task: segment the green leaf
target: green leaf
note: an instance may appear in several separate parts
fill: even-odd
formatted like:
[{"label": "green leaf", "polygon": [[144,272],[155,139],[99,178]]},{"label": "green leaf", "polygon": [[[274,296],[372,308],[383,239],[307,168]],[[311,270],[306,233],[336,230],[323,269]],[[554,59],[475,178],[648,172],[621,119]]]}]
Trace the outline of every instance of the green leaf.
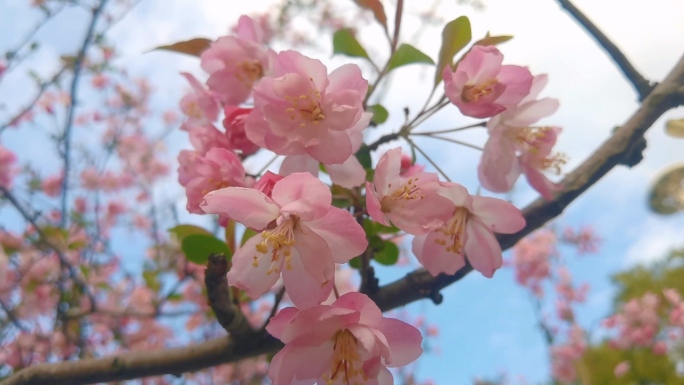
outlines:
[{"label": "green leaf", "polygon": [[369,236],[379,234],[395,234],[401,230],[394,226],[389,227],[381,224],[365,217],[363,224],[363,227],[365,231]]},{"label": "green leaf", "polygon": [[386,108],[379,104],[375,104],[375,105],[368,106],[368,108],[373,114],[372,120],[371,120],[373,124],[378,125],[379,125],[383,123],[388,119],[389,113]]},{"label": "green leaf", "polygon": [[484,38],[481,39],[475,42],[474,45],[487,46],[491,46],[500,44],[508,41],[512,39],[514,37],[510,35],[494,36],[490,36],[488,31]]},{"label": "green leaf", "polygon": [[226,243],[218,239],[212,235],[194,234],[186,237],[182,240],[181,248],[186,257],[187,260],[197,264],[206,264],[210,254],[223,254],[227,257],[230,258],[232,254]]},{"label": "green leaf", "polygon": [[387,29],[387,17],[385,13],[384,8],[382,4],[379,0],[354,0],[355,3],[362,8],[368,9],[372,11],[376,20],[382,25],[384,29]]},{"label": "green leaf", "polygon": [[370,153],[370,149],[367,145],[363,144],[362,145],[357,153],[355,154],[360,163],[365,169],[369,169],[372,165],[372,161]]},{"label": "green leaf", "polygon": [[392,56],[389,61],[388,72],[392,70],[401,66],[412,64],[423,63],[435,65],[434,61],[427,55],[414,47],[408,44],[401,44]]},{"label": "green leaf", "polygon": [[471,27],[469,19],[465,16],[461,16],[445,25],[445,26],[442,32],[442,43],[439,54],[435,77],[435,87],[442,79],[442,74],[444,67],[452,65],[454,56],[470,42],[472,37],[471,32]]},{"label": "green leaf", "polygon": [[361,267],[361,260],[359,256],[352,258],[349,262],[350,267],[357,269],[360,269]]},{"label": "green leaf", "polygon": [[361,44],[360,44],[352,33],[350,29],[339,29],[333,35],[333,53],[346,55],[352,57],[360,57],[370,59],[366,51]]},{"label": "green leaf", "polygon": [[158,276],[158,272],[149,270],[143,272],[143,276],[146,286],[152,290],[156,292],[161,288],[161,284],[159,281]]},{"label": "green leaf", "polygon": [[389,266],[397,263],[399,256],[399,249],[397,245],[393,242],[389,241],[385,241],[383,249],[379,251],[374,254],[374,260],[380,264]]},{"label": "green leaf", "polygon": [[167,230],[176,238],[178,242],[182,243],[183,239],[191,235],[199,234],[203,235],[214,236],[211,232],[201,227],[193,225],[187,224],[181,224]]},{"label": "green leaf", "polygon": [[211,45],[212,41],[208,39],[204,38],[197,38],[186,41],[179,42],[168,45],[157,47],[150,51],[161,50],[165,50],[179,53],[183,53],[189,55],[199,57],[203,51],[205,51]]}]

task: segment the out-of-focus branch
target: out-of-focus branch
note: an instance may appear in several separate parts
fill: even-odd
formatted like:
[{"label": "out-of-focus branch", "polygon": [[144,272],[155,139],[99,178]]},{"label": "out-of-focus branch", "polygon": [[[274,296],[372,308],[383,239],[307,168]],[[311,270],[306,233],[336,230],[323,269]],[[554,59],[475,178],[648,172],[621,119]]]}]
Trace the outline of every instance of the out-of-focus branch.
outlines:
[{"label": "out-of-focus branch", "polygon": [[61,189],[62,193],[61,198],[61,227],[65,228],[68,223],[67,209],[69,181],[71,142],[71,134],[77,102],[77,91],[84,60],[88,49],[92,41],[96,25],[106,5],[107,0],[100,0],[99,4],[93,10],[92,17],[80,49],[75,59],[73,66],[73,76],[69,91],[70,101],[65,122],[63,133],[63,144],[64,170]]},{"label": "out-of-focus branch", "polygon": [[38,101],[43,95],[49,86],[57,83],[62,75],[65,71],[67,67],[62,67],[58,72],[47,80],[39,83],[38,90],[32,99],[25,106],[5,122],[0,125],[0,133],[17,122],[26,114],[33,109]]},{"label": "out-of-focus branch", "polygon": [[639,95],[639,100],[643,101],[656,86],[641,75],[616,45],[594,24],[576,7],[568,0],[558,0],[561,7],[568,11],[579,24],[583,26],[586,30],[609,55],[631,83]]},{"label": "out-of-focus branch", "polygon": [[[42,384],[67,384],[72,385],[114,381],[166,374],[179,374],[276,351],[283,346],[279,341],[262,331],[240,336],[234,335],[183,348],[126,354],[125,356],[48,364],[39,364],[21,370],[0,384],[5,385]],[[684,85],[684,57],[682,57],[667,77],[647,96],[642,104],[627,121],[586,160],[562,181],[563,187],[551,201],[539,199],[523,210],[527,225],[520,233],[498,237],[502,249],[508,249],[523,237],[557,216],[576,198],[599,180],[614,167],[620,164],[635,166],[641,159],[639,150],[643,145],[643,134],[664,113],[670,109],[682,104],[681,89]],[[384,312],[424,298],[440,299],[439,290],[459,280],[473,270],[467,265],[452,276],[441,275],[434,277],[421,268],[401,279],[381,287],[371,296]]]},{"label": "out-of-focus branch", "polygon": [[60,261],[60,265],[66,268],[69,274],[69,277],[81,288],[88,298],[92,309],[96,308],[95,298],[87,284],[80,277],[73,266],[69,262],[61,248],[54,244],[41,228],[30,213],[26,210],[12,193],[3,187],[0,187],[0,191],[3,197],[7,199],[22,216],[25,220],[31,224],[38,235],[40,240],[48,247],[56,253]]},{"label": "out-of-focus branch", "polygon": [[228,262],[226,256],[222,254],[211,254],[209,257],[205,274],[205,283],[210,306],[214,312],[218,321],[225,330],[231,334],[240,336],[253,333],[253,329],[237,304],[233,302],[231,292],[227,280]]}]

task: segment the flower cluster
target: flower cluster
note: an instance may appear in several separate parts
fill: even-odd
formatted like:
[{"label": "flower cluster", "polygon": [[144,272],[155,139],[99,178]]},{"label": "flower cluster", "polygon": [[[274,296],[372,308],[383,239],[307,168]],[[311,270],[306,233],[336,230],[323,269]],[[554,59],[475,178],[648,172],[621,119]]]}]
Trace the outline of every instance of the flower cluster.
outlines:
[{"label": "flower cluster", "polygon": [[[392,384],[392,376],[386,368],[406,365],[420,356],[422,338],[418,329],[401,321],[383,317],[377,305],[365,295],[352,290],[340,296],[336,286],[336,270],[356,257],[372,258],[378,242],[386,242],[361,225],[367,222],[413,235],[412,252],[431,275],[454,274],[468,263],[487,278],[502,266],[502,250],[494,233],[513,234],[526,226],[521,211],[504,200],[470,194],[461,184],[441,181],[437,174],[425,171],[397,148],[384,152],[373,170],[356,158],[372,116],[364,107],[369,88],[359,66],[349,63],[329,72],[323,63],[295,51],[274,52],[268,46],[262,24],[243,16],[233,35],[219,38],[200,55],[201,67],[209,76],[204,84],[188,73],[181,74],[189,81],[191,91],[179,102],[186,119],[181,128],[188,132],[193,149],[180,152],[179,182],[186,188],[188,212],[217,214],[222,225],[234,220],[255,232],[233,255],[227,281],[255,301],[281,282],[293,306],[276,313],[266,329],[287,345],[274,358],[268,373],[275,384],[304,383],[349,383]],[[504,114],[534,98],[532,75],[523,67],[491,65],[487,55],[502,55],[495,49],[475,46],[452,74],[445,72],[446,94],[466,115],[484,117]],[[248,177],[243,161],[263,149],[283,158],[278,174],[267,172]],[[321,170],[329,176],[331,187],[318,178]],[[341,206],[334,197],[349,199],[350,203]],[[220,119],[224,130],[215,127]]]}]

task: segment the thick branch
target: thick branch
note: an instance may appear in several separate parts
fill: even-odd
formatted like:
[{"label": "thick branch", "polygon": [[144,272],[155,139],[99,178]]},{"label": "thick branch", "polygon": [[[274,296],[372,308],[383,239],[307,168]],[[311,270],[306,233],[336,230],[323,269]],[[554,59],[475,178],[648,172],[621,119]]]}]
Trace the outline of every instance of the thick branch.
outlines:
[{"label": "thick branch", "polygon": [[[49,364],[40,364],[21,370],[0,384],[4,385],[47,384],[68,384],[73,385],[129,379],[166,374],[180,374],[187,371],[193,371],[262,354],[276,351],[283,346],[279,341],[263,332],[257,332],[237,339],[226,337],[183,348],[150,352],[128,353],[124,356]],[[644,101],[640,108],[592,155],[562,181],[564,187],[551,202],[539,199],[523,210],[528,224],[520,233],[498,237],[503,249],[508,249],[523,237],[557,216],[576,198],[590,187],[614,167],[620,164],[635,165],[640,159],[635,149],[642,146],[644,133],[664,112],[682,103],[679,92],[684,83],[684,57],[682,57],[672,71]],[[472,267],[468,265],[453,276],[441,275],[435,278],[421,268],[401,279],[381,287],[372,297],[381,309],[385,311],[425,298],[439,298],[439,290],[459,280],[471,271]]]},{"label": "thick branch", "polygon": [[228,262],[226,256],[222,254],[213,254],[209,256],[205,277],[205,282],[209,303],[216,316],[218,321],[225,330],[229,333],[243,335],[254,331],[248,321],[238,306],[233,302],[226,275],[228,270]]},{"label": "thick branch", "polygon": [[572,15],[575,20],[586,29],[589,34],[595,39],[600,46],[604,48],[623,73],[631,83],[639,95],[639,100],[643,101],[649,93],[656,87],[640,74],[616,45],[594,24],[577,8],[568,0],[558,0],[559,4]]}]

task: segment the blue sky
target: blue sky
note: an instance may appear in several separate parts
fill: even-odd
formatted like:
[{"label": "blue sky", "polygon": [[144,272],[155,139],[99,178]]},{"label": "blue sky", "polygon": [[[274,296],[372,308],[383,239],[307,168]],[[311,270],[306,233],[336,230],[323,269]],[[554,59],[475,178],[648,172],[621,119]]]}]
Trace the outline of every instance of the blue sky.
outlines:
[{"label": "blue sky", "polygon": [[[500,47],[508,64],[528,65],[533,73],[549,73],[550,81],[543,95],[561,99],[560,111],[544,122],[564,127],[558,148],[570,156],[569,172],[608,136],[612,128],[624,122],[637,106],[635,93],[610,60],[553,0],[487,0],[484,13],[446,3],[442,15],[470,16],[474,36],[514,34],[514,40]],[[548,377],[547,353],[525,291],[514,283],[512,271],[504,268],[489,280],[474,273],[443,291],[444,301],[439,307],[425,301],[409,307],[440,327],[439,352],[424,357],[419,365],[419,378],[433,378],[437,384],[469,384],[473,378],[507,372],[513,380],[523,375],[533,385]],[[579,309],[579,322],[586,327],[609,311],[612,292],[609,275],[636,263],[647,263],[683,241],[684,215],[662,218],[649,213],[645,205],[648,186],[660,169],[675,162],[684,162],[684,143],[664,136],[664,120],[684,117],[684,109],[670,111],[649,130],[644,162],[630,170],[623,167],[614,170],[567,209],[557,223],[565,226],[593,225],[604,240],[600,255],[566,258],[576,279],[593,287],[587,303]],[[156,86],[155,105],[174,106],[186,87],[178,72],[187,71],[202,75],[196,59],[160,52],[142,54],[153,47],[198,36],[215,37],[225,33],[241,13],[263,9],[270,1],[235,2],[222,0],[204,0],[191,3],[183,0],[145,0],[110,35],[124,55],[119,62],[133,74],[147,77]],[[634,1],[577,1],[577,5],[612,38],[645,76],[655,81],[663,77],[680,56],[684,43],[684,26],[681,22],[684,4],[678,0]],[[389,123],[368,135],[371,139],[402,124],[402,107],[422,105],[432,73],[428,67],[412,66],[396,70],[384,104],[390,111]],[[478,153],[427,139],[416,142],[428,150],[453,179],[473,191],[477,188],[476,171]],[[67,37],[81,30],[77,12],[71,12],[40,34],[46,48],[31,64],[42,73],[49,72],[55,52],[73,51],[77,45]],[[11,0],[0,5],[0,52],[26,30],[35,14],[20,11],[25,8],[24,1]],[[31,95],[18,79],[0,85],[0,102],[12,108]],[[428,122],[422,130],[434,130],[466,125],[471,121],[460,116],[455,108],[449,108]],[[27,146],[22,133],[11,130],[2,136],[2,144],[32,156],[47,144],[37,141]],[[439,46],[439,30],[427,28],[417,46],[435,59]],[[506,197],[521,208],[537,196],[522,182]],[[376,29],[361,30],[360,38],[372,52],[384,53]],[[176,200],[184,208],[183,193],[179,188],[157,190],[159,198]],[[175,135],[168,147],[170,156],[189,145],[183,135]],[[383,283],[404,275],[404,270],[378,268]],[[332,68],[346,62],[346,58],[330,58],[329,52],[315,54]],[[482,143],[483,133],[473,132],[456,138]],[[417,20],[407,18],[403,24],[408,31],[418,26]],[[41,161],[45,167],[53,167],[50,154]],[[121,250],[133,259],[138,250]]]}]

